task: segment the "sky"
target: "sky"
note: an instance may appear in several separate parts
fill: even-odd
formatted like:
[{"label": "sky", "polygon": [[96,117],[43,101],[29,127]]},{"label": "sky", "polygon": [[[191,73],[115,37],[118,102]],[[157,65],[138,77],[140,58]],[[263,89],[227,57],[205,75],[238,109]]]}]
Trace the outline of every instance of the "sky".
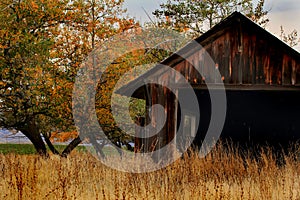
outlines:
[{"label": "sky", "polygon": [[[266,28],[266,29],[273,34],[277,36],[280,35],[280,26],[282,25],[286,33],[290,33],[295,29],[297,30],[300,37],[300,4],[299,0],[265,0],[265,9],[270,11],[269,12],[268,16],[270,20]],[[149,21],[149,19],[146,14],[145,11],[150,15],[153,20],[154,18],[151,13],[155,10],[159,8],[160,3],[167,1],[165,0],[125,0],[125,6],[127,9],[130,16],[134,17],[138,20],[142,22]],[[300,44],[296,48],[300,53]]]}]

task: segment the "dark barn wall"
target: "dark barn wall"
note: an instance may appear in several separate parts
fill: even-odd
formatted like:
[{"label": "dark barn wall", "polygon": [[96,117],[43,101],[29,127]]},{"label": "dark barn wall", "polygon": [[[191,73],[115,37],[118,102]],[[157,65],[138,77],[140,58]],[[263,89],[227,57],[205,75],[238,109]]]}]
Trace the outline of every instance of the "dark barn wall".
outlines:
[{"label": "dark barn wall", "polygon": [[228,110],[225,125],[221,136],[226,138],[230,137],[238,142],[249,142],[255,144],[264,144],[268,143],[274,146],[283,145],[283,146],[288,145],[289,142],[294,142],[300,139],[300,125],[299,121],[300,119],[299,115],[300,111],[300,91],[274,91],[271,90],[267,91],[227,91]]},{"label": "dark barn wall", "polygon": [[[298,91],[246,90],[227,90],[227,110],[224,128],[221,134],[221,140],[230,140],[236,144],[243,146],[264,145],[268,144],[275,147],[286,147],[291,143],[300,140],[300,119],[299,115],[300,111],[300,92]],[[208,90],[198,89],[195,91],[199,100],[200,114],[200,123],[194,143],[196,145],[201,146],[209,125],[211,117],[211,105]],[[178,95],[185,95],[185,90],[181,90]],[[188,108],[192,114],[193,111],[193,104]],[[178,116],[179,124],[181,119],[179,112]]]}]

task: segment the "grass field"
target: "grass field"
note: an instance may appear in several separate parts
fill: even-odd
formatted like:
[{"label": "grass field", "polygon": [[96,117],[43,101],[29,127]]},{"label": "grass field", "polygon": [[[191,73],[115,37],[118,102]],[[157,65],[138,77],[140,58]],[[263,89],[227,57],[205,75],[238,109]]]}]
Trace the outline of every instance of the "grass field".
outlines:
[{"label": "grass field", "polygon": [[67,159],[58,157],[53,155],[48,159],[41,158],[36,155],[19,155],[14,153],[0,154],[0,199],[97,199],[218,199],[254,199],[276,199],[280,200],[289,199],[300,199],[300,162],[294,159],[294,154],[285,157],[286,165],[276,166],[276,161],[269,151],[262,153],[260,158],[254,159],[247,156],[242,157],[233,151],[225,151],[219,146],[203,160],[194,155],[184,157],[166,168],[151,173],[133,174],[116,171],[105,166],[98,161],[87,152],[74,151]]}]

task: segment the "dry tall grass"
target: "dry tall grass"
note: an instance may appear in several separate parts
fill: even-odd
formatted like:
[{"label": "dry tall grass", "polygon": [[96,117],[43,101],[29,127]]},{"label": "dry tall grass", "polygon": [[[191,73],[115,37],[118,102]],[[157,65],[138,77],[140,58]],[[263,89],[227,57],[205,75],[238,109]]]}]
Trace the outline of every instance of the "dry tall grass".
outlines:
[{"label": "dry tall grass", "polygon": [[45,160],[36,156],[4,155],[0,155],[0,199],[121,199],[240,199],[300,199],[300,163],[296,161],[293,156],[286,156],[286,165],[280,166],[276,165],[276,161],[270,152],[266,152],[262,154],[260,159],[243,158],[233,151],[226,152],[219,148],[203,159],[194,156],[186,157],[177,161],[167,168],[155,172],[140,174],[134,174],[119,172],[111,169],[103,165],[93,157],[86,153],[73,153],[68,159],[63,159],[53,156],[49,160]]}]

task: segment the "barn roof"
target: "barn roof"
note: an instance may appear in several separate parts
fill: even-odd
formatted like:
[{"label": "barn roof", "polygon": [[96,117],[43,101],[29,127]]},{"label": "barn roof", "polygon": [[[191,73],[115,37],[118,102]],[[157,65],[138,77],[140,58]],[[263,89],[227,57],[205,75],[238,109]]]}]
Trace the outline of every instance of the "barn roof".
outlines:
[{"label": "barn roof", "polygon": [[[271,43],[276,44],[281,51],[286,53],[296,58],[300,61],[300,53],[263,28],[244,15],[239,12],[235,12],[217,24],[199,37],[194,40],[203,46],[208,44],[213,41],[224,33],[228,28],[232,28],[234,26],[238,23],[243,27],[247,27],[241,30],[255,30],[256,34],[266,37]],[[187,57],[199,49],[195,47],[195,43],[190,42],[170,56],[163,60],[160,64],[166,65],[172,67],[184,60],[183,57]],[[130,88],[133,88],[136,84],[143,85],[143,81],[145,78],[154,77],[164,72],[161,68],[161,65],[157,65],[145,73],[134,80],[123,86],[115,92],[122,95],[129,96],[128,92]],[[133,96],[140,98],[143,98],[144,88],[139,88]],[[292,89],[287,87],[281,86],[283,87],[274,86],[274,90],[288,89]],[[262,91],[267,88],[259,85],[258,87],[262,87]],[[254,88],[248,86],[248,89]],[[233,90],[237,87],[233,86]],[[199,87],[198,85],[194,87]],[[178,55],[184,55],[182,56]]]}]

